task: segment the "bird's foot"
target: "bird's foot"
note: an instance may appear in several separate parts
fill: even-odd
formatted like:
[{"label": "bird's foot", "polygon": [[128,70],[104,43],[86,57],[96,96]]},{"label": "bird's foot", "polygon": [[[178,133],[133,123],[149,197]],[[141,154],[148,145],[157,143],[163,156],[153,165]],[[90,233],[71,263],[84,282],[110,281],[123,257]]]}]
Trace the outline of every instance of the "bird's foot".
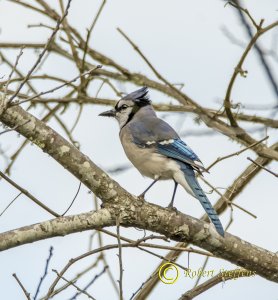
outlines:
[{"label": "bird's foot", "polygon": [[141,194],[136,197],[143,200],[145,200],[145,193],[141,193]]},{"label": "bird's foot", "polygon": [[177,215],[178,211],[177,208],[170,204],[167,206],[167,210],[168,209],[172,211],[176,212]]}]

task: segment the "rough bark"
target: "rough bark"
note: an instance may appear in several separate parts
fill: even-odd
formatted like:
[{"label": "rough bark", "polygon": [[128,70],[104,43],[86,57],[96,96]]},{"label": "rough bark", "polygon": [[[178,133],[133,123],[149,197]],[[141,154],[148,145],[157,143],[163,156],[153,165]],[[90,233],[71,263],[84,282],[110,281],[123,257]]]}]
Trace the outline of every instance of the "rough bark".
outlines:
[{"label": "rough bark", "polygon": [[10,248],[48,238],[59,236],[64,236],[72,233],[115,225],[116,223],[116,218],[119,218],[122,226],[142,228],[162,234],[175,241],[191,243],[209,251],[218,257],[245,268],[269,280],[278,282],[278,255],[243,240],[226,232],[224,239],[217,233],[212,225],[184,214],[151,204],[127,194],[125,199],[107,204],[105,208],[98,211],[65,217],[58,218],[48,221],[24,227],[0,234],[0,251],[6,250]]},{"label": "rough bark", "polygon": [[0,234],[1,237],[0,242],[0,251],[2,251],[22,245],[58,236],[64,236],[69,234],[86,230],[90,230],[104,227],[108,226],[115,225],[115,222],[111,215],[109,211],[105,209],[100,210],[95,212],[90,212],[72,216],[62,217],[47,221],[23,227]]}]

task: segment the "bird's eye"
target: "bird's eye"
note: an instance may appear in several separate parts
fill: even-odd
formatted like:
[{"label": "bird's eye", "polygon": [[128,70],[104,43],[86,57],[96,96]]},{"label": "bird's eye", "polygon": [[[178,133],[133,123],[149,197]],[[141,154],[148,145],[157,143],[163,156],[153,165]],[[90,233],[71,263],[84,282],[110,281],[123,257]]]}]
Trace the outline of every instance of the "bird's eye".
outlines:
[{"label": "bird's eye", "polygon": [[123,104],[120,109],[123,110],[124,110],[129,107],[127,106],[129,105]]}]

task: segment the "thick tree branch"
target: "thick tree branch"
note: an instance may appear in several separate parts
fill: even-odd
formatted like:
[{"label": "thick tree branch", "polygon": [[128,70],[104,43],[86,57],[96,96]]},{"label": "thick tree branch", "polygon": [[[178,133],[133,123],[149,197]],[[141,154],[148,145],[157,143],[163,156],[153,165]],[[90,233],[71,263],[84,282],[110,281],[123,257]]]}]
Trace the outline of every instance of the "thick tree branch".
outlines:
[{"label": "thick tree branch", "polygon": [[102,209],[95,212],[91,212],[78,215],[57,218],[52,220],[39,223],[6,232],[0,234],[1,237],[0,242],[0,252],[11,248],[41,240],[51,238],[57,236],[64,236],[72,233],[115,225],[115,221],[112,217],[110,213],[107,209]]},{"label": "thick tree branch", "polygon": [[85,213],[73,216],[63,217],[10,231],[0,235],[0,249],[3,250],[36,241],[57,236],[62,236],[81,231],[95,229],[116,224],[116,216],[120,210],[121,224],[122,226],[143,228],[152,231],[165,235],[171,239],[177,241],[189,242],[194,244],[209,251],[218,257],[229,261],[237,265],[252,271],[261,276],[273,281],[278,282],[278,255],[257,246],[251,244],[226,232],[224,239],[217,234],[212,225],[178,212],[173,212],[159,206],[142,201],[127,194],[126,199],[122,202],[115,201],[107,204],[107,208],[94,212]]}]

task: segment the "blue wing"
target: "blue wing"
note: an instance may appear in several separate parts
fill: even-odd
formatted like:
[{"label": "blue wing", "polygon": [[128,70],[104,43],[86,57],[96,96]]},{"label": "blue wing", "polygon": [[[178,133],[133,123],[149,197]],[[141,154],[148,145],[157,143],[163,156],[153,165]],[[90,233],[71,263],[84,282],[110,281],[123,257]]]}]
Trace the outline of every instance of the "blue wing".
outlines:
[{"label": "blue wing", "polygon": [[179,137],[172,127],[164,121],[156,117],[151,116],[150,118],[145,118],[144,121],[132,122],[128,123],[127,126],[130,130],[134,143],[140,147],[144,148],[148,148],[154,147],[161,154],[174,159],[191,165],[194,169],[200,173],[203,171],[206,171],[197,155],[193,152],[191,148],[184,143]]},{"label": "blue wing", "polygon": [[194,160],[200,161],[200,160],[190,147],[187,146],[183,141],[179,139],[175,139],[172,143],[165,144],[162,142],[158,143],[157,145],[159,152],[167,156],[171,157],[175,159],[181,160],[183,161],[184,159],[189,160],[196,161]]},{"label": "blue wing", "polygon": [[[192,166],[195,170],[200,171],[206,171],[204,167],[203,167],[199,158],[193,151],[190,147],[185,144],[181,139],[176,139],[172,140],[169,140],[168,143],[162,141],[157,143],[156,146],[159,153],[169,157],[188,164]],[[200,164],[197,163],[199,162]]]},{"label": "blue wing", "polygon": [[132,136],[134,143],[141,147],[145,147],[151,144],[147,143],[151,141],[153,145],[161,141],[172,139],[178,139],[179,137],[172,127],[164,121],[156,117],[152,116],[150,118],[145,118],[141,121],[127,123],[127,127],[130,128],[130,133]]}]

